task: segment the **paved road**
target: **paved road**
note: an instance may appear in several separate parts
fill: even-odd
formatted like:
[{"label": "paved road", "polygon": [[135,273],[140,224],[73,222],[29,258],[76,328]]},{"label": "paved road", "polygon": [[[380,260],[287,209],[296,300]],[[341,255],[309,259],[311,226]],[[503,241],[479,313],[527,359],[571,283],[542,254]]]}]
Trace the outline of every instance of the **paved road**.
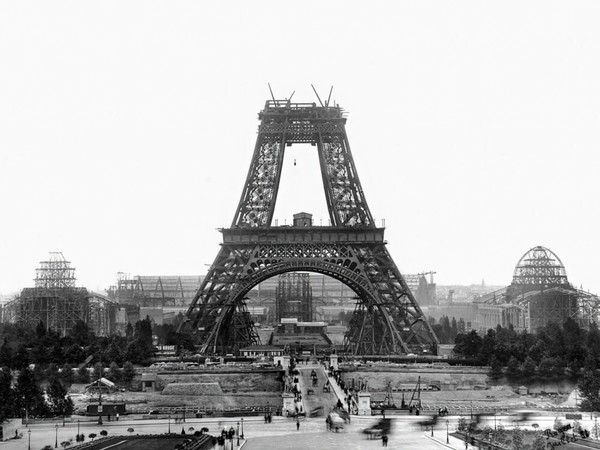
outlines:
[{"label": "paved road", "polygon": [[[367,440],[361,432],[366,427],[375,422],[375,418],[353,418],[352,422],[343,432],[335,433],[326,431],[324,418],[301,419],[300,430],[296,432],[296,423],[294,419],[276,417],[271,424],[265,424],[262,417],[244,418],[244,440],[240,440],[240,445],[244,450],[271,449],[341,448],[348,449],[364,449],[381,447],[381,440]],[[79,432],[87,436],[91,433],[99,434],[100,430],[107,430],[109,436],[128,434],[127,429],[131,427],[135,430],[132,434],[149,434],[166,433],[170,426],[171,432],[181,433],[182,426],[188,433],[191,426],[195,431],[206,426],[212,435],[217,435],[221,429],[233,427],[237,429],[241,421],[236,419],[188,419],[185,424],[174,424],[173,420],[145,420],[127,421],[122,419],[118,422],[105,422],[101,427],[95,423],[80,423]],[[54,424],[32,425],[28,428],[23,427],[20,431],[23,435],[22,439],[0,442],[0,450],[27,450],[30,438],[31,450],[40,450],[46,445],[54,446],[57,440],[60,449],[60,442],[73,439],[77,433],[77,424],[68,424],[56,428]],[[441,449],[445,447],[429,438],[429,434],[410,426],[405,420],[398,420],[398,426],[392,430],[389,444],[390,448]],[[233,440],[234,449],[238,449],[237,438]],[[460,445],[453,448],[465,448]]]},{"label": "paved road", "polygon": [[[326,430],[324,418],[300,421],[300,430],[296,431],[295,421],[290,421],[286,423],[278,423],[271,433],[264,429],[264,435],[251,438],[242,446],[243,450],[278,450],[327,449],[361,450],[377,449],[382,447],[381,439],[368,440],[361,430],[376,422],[373,418],[365,419],[353,418],[352,423],[345,426],[344,430],[338,433]],[[430,437],[430,433],[425,433],[405,422],[398,420],[393,426],[389,439],[388,447],[396,449],[410,449],[429,450],[449,448],[464,448],[461,441],[456,441],[456,447],[450,447]],[[444,431],[443,435],[444,443],[446,436]]]},{"label": "paved road", "polygon": [[[302,419],[297,432],[295,420],[276,416],[271,424],[264,424],[263,417],[247,417],[243,422],[245,440],[239,440],[243,450],[275,449],[280,450],[305,449],[373,449],[381,447],[381,440],[367,440],[361,431],[376,421],[375,417],[353,417],[351,424],[347,425],[343,432],[335,433],[326,430],[324,418]],[[127,429],[131,427],[135,430],[133,434],[155,434],[166,433],[170,426],[171,432],[181,433],[182,428],[189,433],[189,428],[199,429],[208,426],[210,434],[217,435],[223,428],[238,427],[239,422],[241,431],[241,420],[227,418],[217,419],[187,419],[186,424],[175,424],[173,420],[160,419],[150,420],[126,420],[122,417],[119,422],[105,422],[101,427],[95,423],[80,423],[80,432],[87,436],[91,433],[99,434],[100,430],[107,430],[110,436],[128,434]],[[452,448],[457,450],[464,449],[464,443],[449,436],[449,445],[446,445],[446,417],[437,423],[432,439],[430,430],[425,432],[417,427],[415,422],[424,418],[424,416],[404,416],[395,417],[388,445],[391,448],[417,449],[422,450]],[[74,439],[78,428],[76,423],[62,427],[60,422],[57,429],[54,424],[33,425],[28,428],[22,427],[19,432],[23,433],[23,439],[0,442],[0,450],[27,450],[31,438],[31,450],[41,450],[46,444],[54,447],[56,439],[59,446],[62,441]],[[541,429],[553,427],[554,417],[531,417],[524,425],[530,428],[531,423],[538,423]],[[514,425],[509,416],[496,416],[496,423],[510,427]],[[449,416],[448,421],[448,429],[451,433],[456,427],[458,416]],[[591,430],[594,422],[585,417],[581,425]],[[495,421],[491,416],[487,421],[492,427]],[[237,439],[233,439],[234,450],[238,448]]]}]

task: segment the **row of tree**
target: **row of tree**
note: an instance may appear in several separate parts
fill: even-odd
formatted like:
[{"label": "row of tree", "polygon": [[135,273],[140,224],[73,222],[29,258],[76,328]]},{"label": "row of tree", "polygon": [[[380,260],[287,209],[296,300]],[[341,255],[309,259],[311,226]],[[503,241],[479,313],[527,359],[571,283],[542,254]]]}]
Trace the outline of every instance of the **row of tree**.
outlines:
[{"label": "row of tree", "polygon": [[490,329],[483,337],[474,331],[456,335],[454,353],[474,360],[481,365],[490,365],[490,375],[494,378],[505,376],[511,381],[528,380],[555,380],[568,378],[577,379],[584,371],[594,371],[600,368],[600,331],[594,323],[589,330],[580,327],[576,321],[568,319],[561,325],[552,323],[540,329],[534,334],[526,332],[516,332],[513,327]]},{"label": "row of tree", "polygon": [[113,334],[107,337],[95,336],[84,322],[79,321],[65,337],[51,329],[47,329],[45,324],[40,321],[34,329],[25,325],[4,323],[0,324],[0,367],[8,367],[18,369],[34,364],[38,365],[61,364],[80,365],[91,356],[91,363],[102,361],[115,363],[121,367],[127,361],[136,364],[145,365],[149,363],[154,351],[153,341],[155,335],[160,344],[176,346],[193,350],[194,346],[190,338],[175,331],[175,325],[153,325],[149,318],[135,322],[135,325],[128,324],[124,335]]},{"label": "row of tree", "polygon": [[67,395],[68,389],[58,377],[48,381],[44,394],[31,369],[25,368],[20,370],[15,383],[13,383],[13,372],[7,368],[2,368],[0,372],[0,399],[0,423],[10,417],[26,417],[65,416],[73,413],[73,402]]},{"label": "row of tree", "polygon": [[455,317],[450,320],[448,316],[442,316],[438,323],[433,317],[429,317],[429,322],[440,343],[443,344],[452,344],[460,333],[464,333],[466,328],[464,319],[461,318],[457,321]]}]

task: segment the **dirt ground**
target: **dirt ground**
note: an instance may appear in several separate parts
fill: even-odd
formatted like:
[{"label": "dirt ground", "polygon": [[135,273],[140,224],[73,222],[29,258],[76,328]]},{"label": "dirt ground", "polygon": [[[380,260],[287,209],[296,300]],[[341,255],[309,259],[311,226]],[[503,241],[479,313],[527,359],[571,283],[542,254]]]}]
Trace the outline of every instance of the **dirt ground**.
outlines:
[{"label": "dirt ground", "polygon": [[[144,414],[154,409],[171,407],[175,408],[186,407],[197,409],[222,409],[245,408],[272,406],[270,407],[280,406],[281,400],[281,392],[250,392],[233,394],[192,396],[188,395],[163,395],[159,392],[121,392],[114,394],[101,396],[103,403],[125,403],[129,412]],[[72,396],[76,411],[84,411],[89,403],[97,403],[98,396],[77,395]]]}]

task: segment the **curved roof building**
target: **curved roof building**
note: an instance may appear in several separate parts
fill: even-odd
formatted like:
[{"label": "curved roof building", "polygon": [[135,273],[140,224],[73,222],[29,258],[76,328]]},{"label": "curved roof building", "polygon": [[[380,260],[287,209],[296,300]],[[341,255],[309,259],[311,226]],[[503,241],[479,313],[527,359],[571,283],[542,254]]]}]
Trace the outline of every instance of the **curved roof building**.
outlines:
[{"label": "curved roof building", "polygon": [[536,246],[526,251],[516,264],[511,285],[481,299],[478,309],[478,320],[484,328],[491,328],[496,324],[504,326],[512,325],[518,330],[526,329],[531,333],[551,323],[561,324],[570,317],[584,327],[588,327],[592,321],[596,321],[599,317],[600,302],[597,296],[574,288],[568,280],[564,264],[554,252],[544,246]]},{"label": "curved roof building", "polygon": [[541,286],[547,287],[554,286],[569,286],[565,268],[562,262],[555,253],[547,248],[541,246],[537,246],[527,251],[521,258],[514,269],[512,285],[529,286],[537,290]]}]

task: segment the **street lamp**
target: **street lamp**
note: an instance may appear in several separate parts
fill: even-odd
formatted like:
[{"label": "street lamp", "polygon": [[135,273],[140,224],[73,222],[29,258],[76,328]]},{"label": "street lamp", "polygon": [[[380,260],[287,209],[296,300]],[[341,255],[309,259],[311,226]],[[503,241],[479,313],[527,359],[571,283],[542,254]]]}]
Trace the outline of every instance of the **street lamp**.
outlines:
[{"label": "street lamp", "polygon": [[241,436],[239,436],[243,439],[244,439],[244,435],[243,422],[244,424],[243,420],[244,420],[242,416],[241,421]]},{"label": "street lamp", "polygon": [[449,420],[446,420],[447,430],[447,438],[446,443],[449,444]]},{"label": "street lamp", "polygon": [[98,379],[99,397],[98,411],[99,415],[98,420],[98,425],[103,425],[102,416],[102,390],[100,378]]},{"label": "street lamp", "polygon": [[78,429],[77,430],[77,435],[79,435],[80,431],[80,419],[78,419],[77,422]]},{"label": "street lamp", "polygon": [[57,448],[58,447],[57,438],[58,424],[56,424],[55,427],[55,448]]},{"label": "street lamp", "polygon": [[237,433],[236,431],[237,437],[237,446],[239,446],[239,441],[240,437],[239,430],[240,423],[238,421],[237,424]]},{"label": "street lamp", "polygon": [[171,416],[169,413],[168,418],[168,434],[172,433],[171,432],[170,427],[170,420]]}]

